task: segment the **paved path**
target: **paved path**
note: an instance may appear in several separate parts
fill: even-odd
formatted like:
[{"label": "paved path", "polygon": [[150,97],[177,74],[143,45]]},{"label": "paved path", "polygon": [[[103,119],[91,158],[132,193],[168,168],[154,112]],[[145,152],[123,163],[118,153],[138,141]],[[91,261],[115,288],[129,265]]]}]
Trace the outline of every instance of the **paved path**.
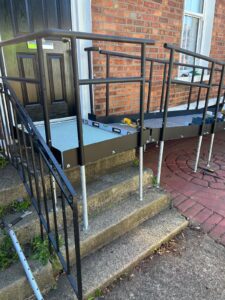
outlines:
[{"label": "paved path", "polygon": [[[172,194],[174,206],[184,215],[200,225],[203,230],[216,240],[225,245],[225,135],[223,132],[216,135],[211,167],[216,171],[212,174],[206,173],[200,168],[198,173],[193,173],[193,168],[196,152],[197,138],[175,141],[169,141],[165,143],[164,158],[162,172],[162,187]],[[144,157],[145,165],[153,169],[156,175],[159,149],[155,145],[151,145],[147,150]],[[205,167],[209,144],[209,137],[203,139],[203,145],[201,155],[200,167]]]},{"label": "paved path", "polygon": [[109,292],[98,299],[113,300],[189,300],[225,300],[225,247],[216,243],[209,237],[201,232],[193,230],[187,229],[184,234],[177,237],[175,242],[169,243],[169,247],[161,250],[161,255],[157,254],[145,260],[127,277],[123,280],[118,281]]}]

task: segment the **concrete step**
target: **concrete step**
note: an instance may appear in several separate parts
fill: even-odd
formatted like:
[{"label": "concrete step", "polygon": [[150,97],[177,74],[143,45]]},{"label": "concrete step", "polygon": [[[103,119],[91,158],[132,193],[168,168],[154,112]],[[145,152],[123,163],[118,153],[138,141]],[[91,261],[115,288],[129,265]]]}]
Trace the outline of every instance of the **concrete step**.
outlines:
[{"label": "concrete step", "polygon": [[[128,167],[124,169],[115,171],[110,174],[107,174],[103,176],[99,176],[95,181],[88,183],[87,187],[88,203],[89,216],[96,215],[100,211],[106,209],[107,207],[119,202],[123,199],[129,197],[138,189],[139,179],[138,168],[132,167]],[[29,242],[32,238],[40,234],[40,229],[39,220],[36,212],[32,206],[28,209],[31,213],[13,227],[18,237],[22,244]],[[144,173],[143,180],[145,186],[150,186],[152,173],[148,168]],[[62,227],[63,222],[60,201],[58,201],[58,208],[57,217],[59,228]],[[5,216],[6,222],[11,223],[16,218],[24,213],[17,213]],[[72,221],[72,216],[70,207],[66,206],[68,227]],[[53,217],[51,200],[48,203],[51,228],[53,225]],[[79,187],[77,189],[79,200],[78,199],[79,207],[79,214],[81,217],[82,211],[82,204]],[[2,233],[0,229],[0,244],[2,239]],[[44,211],[43,207],[41,211]]]},{"label": "concrete step", "polygon": [[[133,230],[92,254],[82,260],[82,269],[83,285],[84,299],[86,299],[97,291],[107,286],[123,274],[128,272],[143,259],[148,256],[156,250],[163,244],[183,230],[189,223],[178,213],[174,210],[169,209],[146,221]],[[46,300],[67,299],[76,299],[68,282],[65,275],[61,275],[57,283],[57,288],[49,292],[45,297]]]},{"label": "concrete step", "polygon": [[[7,206],[9,205],[18,198],[22,198],[27,197],[27,193],[19,176],[15,168],[9,164],[0,170],[0,207]],[[131,150],[116,154],[86,165],[86,171],[87,181],[93,180],[99,176],[103,175],[109,171],[124,165],[131,165],[135,158],[135,150]],[[80,183],[80,172],[79,167],[76,167],[65,170],[65,172],[70,181],[74,183]]]},{"label": "concrete step", "polygon": [[[110,207],[96,216],[90,219],[90,228],[87,232],[81,230],[80,237],[81,242],[80,245],[82,257],[86,257],[116,239],[133,229],[151,217],[154,216],[169,206],[170,202],[167,195],[150,189],[146,189],[144,195],[144,201],[138,201],[138,195],[134,193],[132,196]],[[24,298],[16,298],[13,290],[16,286],[18,290],[23,289],[23,285],[26,279],[21,268],[17,272],[17,277],[12,276],[12,280],[7,283],[6,287],[0,285],[0,300],[5,298],[1,298],[1,294],[8,295],[12,292],[13,297],[8,299],[26,299]],[[69,249],[71,264],[75,263],[75,255],[73,239],[73,233],[70,229],[68,233],[69,237]],[[43,266],[43,277],[48,276],[51,278],[56,271],[50,268],[47,269]],[[5,271],[0,272],[0,279],[4,277],[4,272],[13,273],[15,266],[13,266]],[[49,284],[45,289],[45,285],[41,284],[42,290],[49,289]],[[31,289],[29,295],[30,297],[32,294]],[[20,291],[17,295],[21,295]]]},{"label": "concrete step", "polygon": [[[22,300],[27,299],[34,294],[28,282],[21,264],[18,262],[6,270],[0,272],[0,300]],[[40,289],[44,293],[48,293],[46,292],[53,288],[56,282],[52,271],[52,266],[50,262],[44,266],[39,263],[40,262],[34,261],[29,261],[29,264]]]},{"label": "concrete step", "polygon": [[[139,196],[135,193],[122,201],[113,205],[96,216],[91,218],[88,231],[80,230],[80,240],[81,256],[84,257],[94,252],[98,249],[109,243],[128,232],[140,224],[169,207],[170,203],[170,200],[167,195],[147,188],[144,192],[144,197],[143,201],[139,201]],[[73,240],[73,233],[69,230],[70,243],[69,241],[70,253],[71,262],[75,263],[75,252]]]}]

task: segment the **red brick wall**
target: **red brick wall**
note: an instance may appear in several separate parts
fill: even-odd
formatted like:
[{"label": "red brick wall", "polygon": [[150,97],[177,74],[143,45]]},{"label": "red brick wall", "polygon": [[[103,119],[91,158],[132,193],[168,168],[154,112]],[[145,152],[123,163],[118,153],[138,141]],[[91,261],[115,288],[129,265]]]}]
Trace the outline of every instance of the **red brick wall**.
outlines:
[{"label": "red brick wall", "polygon": [[[183,5],[183,1],[178,0],[92,0],[92,20],[93,32],[114,35],[144,38],[155,39],[156,45],[147,47],[147,56],[155,58],[168,58],[169,52],[162,47],[165,42],[180,45],[182,25]],[[110,86],[110,113],[130,113],[137,112],[139,108],[139,84],[116,84]],[[225,36],[224,32],[225,6],[225,0],[217,0],[213,32],[211,56],[225,60]],[[132,60],[119,59],[112,58],[110,76],[138,76],[140,73],[140,62]],[[161,97],[162,67],[158,67],[153,74],[153,82],[151,102],[151,110],[158,109]],[[106,43],[98,43],[97,45],[104,49],[108,50],[119,51],[131,54],[140,54],[140,47],[126,44]],[[189,88],[178,86],[174,86],[171,92],[170,105],[175,105],[187,102]],[[95,109],[97,114],[101,115],[105,113],[105,86],[95,86]],[[94,77],[105,77],[105,57],[94,54]],[[196,100],[197,89],[194,88],[192,100]],[[148,77],[150,64],[148,62],[147,67],[147,75]],[[147,98],[147,84],[146,86],[146,100]],[[204,92],[200,96],[204,99]]]},{"label": "red brick wall", "polygon": [[215,14],[214,18],[213,31],[212,42],[211,47],[211,51],[210,56],[214,57],[223,61],[225,61],[225,0],[216,0]]}]

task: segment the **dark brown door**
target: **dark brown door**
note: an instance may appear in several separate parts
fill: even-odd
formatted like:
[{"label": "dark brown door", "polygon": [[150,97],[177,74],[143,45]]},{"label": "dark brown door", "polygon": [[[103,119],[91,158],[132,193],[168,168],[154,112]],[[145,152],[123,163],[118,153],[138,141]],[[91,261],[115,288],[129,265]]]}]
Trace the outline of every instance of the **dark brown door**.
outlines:
[{"label": "dark brown door", "polygon": [[[25,33],[38,31],[47,28],[71,29],[71,17],[70,0],[0,0],[0,32],[2,41]],[[45,40],[43,43],[48,100],[48,106],[50,117],[53,118],[74,115],[73,94],[71,80],[71,61],[69,47],[69,43],[64,43],[60,41],[55,41]],[[4,48],[4,54],[8,76],[16,76],[30,78],[38,78],[39,72],[37,62],[37,55],[35,43],[32,41],[30,42]],[[26,108],[33,120],[43,120],[42,100],[40,97],[39,85],[31,83],[12,82],[11,82],[20,100]]]}]

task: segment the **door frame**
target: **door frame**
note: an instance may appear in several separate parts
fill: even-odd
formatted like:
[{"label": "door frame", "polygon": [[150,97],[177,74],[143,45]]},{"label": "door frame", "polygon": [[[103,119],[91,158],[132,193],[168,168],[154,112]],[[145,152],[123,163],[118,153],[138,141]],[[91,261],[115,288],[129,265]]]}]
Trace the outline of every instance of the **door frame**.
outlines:
[{"label": "door frame", "polygon": [[[71,12],[72,30],[75,31],[88,32],[92,32],[92,23],[91,4],[91,0],[71,0]],[[86,40],[78,40],[78,46],[79,64],[78,69],[79,67],[79,78],[84,79],[88,79],[88,68],[87,53],[82,49],[92,46],[92,41]],[[89,86],[81,86],[80,89],[81,105],[82,117],[86,119],[88,118],[88,113],[90,113],[90,105]]]}]

